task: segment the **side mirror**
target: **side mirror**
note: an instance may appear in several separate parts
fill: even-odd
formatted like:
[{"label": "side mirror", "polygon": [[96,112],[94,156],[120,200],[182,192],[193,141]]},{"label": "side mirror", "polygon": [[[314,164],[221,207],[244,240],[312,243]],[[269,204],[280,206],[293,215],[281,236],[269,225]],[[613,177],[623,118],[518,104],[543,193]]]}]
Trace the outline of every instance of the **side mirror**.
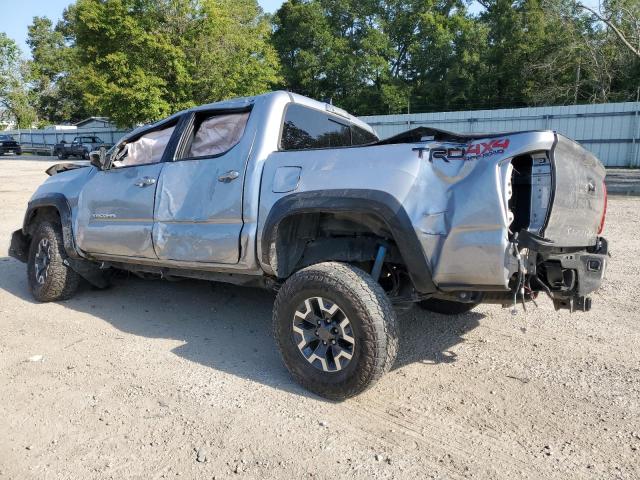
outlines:
[{"label": "side mirror", "polygon": [[90,152],[90,164],[101,170],[103,169],[105,165],[107,160],[106,153],[106,148],[101,146],[99,150]]}]

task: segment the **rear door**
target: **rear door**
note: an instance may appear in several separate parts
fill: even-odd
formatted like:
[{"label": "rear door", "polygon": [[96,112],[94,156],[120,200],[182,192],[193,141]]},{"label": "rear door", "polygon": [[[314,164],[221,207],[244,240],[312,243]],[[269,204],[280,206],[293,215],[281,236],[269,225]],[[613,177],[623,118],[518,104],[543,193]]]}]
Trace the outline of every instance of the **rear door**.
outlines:
[{"label": "rear door", "polygon": [[158,258],[169,261],[235,264],[240,260],[240,236],[243,225],[242,210],[243,177],[252,142],[248,139],[243,141],[250,111],[239,111],[205,111],[192,114],[174,161],[166,163],[161,174],[156,201],[153,240]]},{"label": "rear door", "polygon": [[157,258],[153,247],[152,236],[154,206],[157,184],[164,164],[163,159],[171,156],[170,148],[175,148],[171,141],[174,136],[177,119],[155,129],[122,146],[115,152],[108,168],[95,174],[83,188],[78,201],[78,212],[76,228],[78,245],[83,251],[96,254],[141,258]]}]

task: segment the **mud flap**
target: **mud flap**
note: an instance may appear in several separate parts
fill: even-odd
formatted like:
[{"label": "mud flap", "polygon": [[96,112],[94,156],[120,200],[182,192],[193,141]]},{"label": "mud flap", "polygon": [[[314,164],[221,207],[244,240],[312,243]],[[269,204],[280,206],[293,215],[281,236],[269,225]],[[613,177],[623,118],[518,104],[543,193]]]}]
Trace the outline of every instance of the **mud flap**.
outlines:
[{"label": "mud flap", "polygon": [[63,263],[73,270],[86,280],[93,286],[100,289],[108,288],[111,284],[109,276],[106,271],[101,269],[95,264],[87,261],[70,258],[66,258]]},{"label": "mud flap", "polygon": [[21,230],[16,230],[18,231],[13,232],[9,249],[8,254],[12,257],[26,264],[28,260],[29,240],[28,239]]}]

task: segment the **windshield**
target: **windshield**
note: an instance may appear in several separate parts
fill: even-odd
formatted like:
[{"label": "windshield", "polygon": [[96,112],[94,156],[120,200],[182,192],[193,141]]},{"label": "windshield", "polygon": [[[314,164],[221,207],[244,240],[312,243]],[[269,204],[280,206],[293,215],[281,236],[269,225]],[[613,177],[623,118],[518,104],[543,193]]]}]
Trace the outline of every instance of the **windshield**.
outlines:
[{"label": "windshield", "polygon": [[0,135],[0,141],[11,141],[15,139],[9,135]]}]

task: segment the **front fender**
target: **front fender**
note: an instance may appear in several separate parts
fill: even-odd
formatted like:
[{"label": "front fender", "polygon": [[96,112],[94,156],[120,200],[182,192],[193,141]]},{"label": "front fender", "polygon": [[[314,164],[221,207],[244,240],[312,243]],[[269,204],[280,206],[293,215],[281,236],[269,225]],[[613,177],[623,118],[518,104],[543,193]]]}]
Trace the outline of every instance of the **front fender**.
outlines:
[{"label": "front fender", "polygon": [[22,233],[25,238],[30,235],[30,227],[39,210],[53,208],[56,210],[59,216],[62,230],[64,246],[66,252],[69,257],[78,259],[82,258],[76,246],[72,226],[71,208],[67,199],[62,193],[51,193],[31,200],[28,204],[23,223]]}]

